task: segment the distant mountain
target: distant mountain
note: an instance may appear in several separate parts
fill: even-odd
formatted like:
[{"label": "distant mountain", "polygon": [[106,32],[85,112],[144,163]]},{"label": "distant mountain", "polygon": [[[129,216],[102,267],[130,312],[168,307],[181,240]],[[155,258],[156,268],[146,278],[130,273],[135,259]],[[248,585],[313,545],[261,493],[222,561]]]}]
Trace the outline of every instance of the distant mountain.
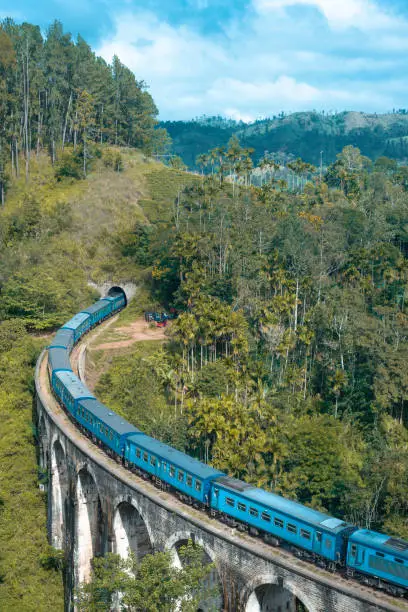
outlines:
[{"label": "distant mountain", "polygon": [[363,154],[373,159],[383,155],[399,160],[408,159],[408,112],[404,110],[388,114],[370,114],[358,112],[345,112],[337,114],[328,114],[313,112],[303,112],[279,116],[250,123],[238,122],[220,117],[204,117],[188,121],[161,122],[161,126],[167,129],[173,141],[173,152],[182,157],[189,167],[194,168],[197,155],[217,146],[225,146],[232,135],[236,134],[239,138],[242,146],[254,148],[256,161],[264,156],[265,151],[272,153],[278,153],[283,157],[299,157],[318,166],[322,150],[325,164],[332,162],[345,145],[351,144],[360,148]]}]

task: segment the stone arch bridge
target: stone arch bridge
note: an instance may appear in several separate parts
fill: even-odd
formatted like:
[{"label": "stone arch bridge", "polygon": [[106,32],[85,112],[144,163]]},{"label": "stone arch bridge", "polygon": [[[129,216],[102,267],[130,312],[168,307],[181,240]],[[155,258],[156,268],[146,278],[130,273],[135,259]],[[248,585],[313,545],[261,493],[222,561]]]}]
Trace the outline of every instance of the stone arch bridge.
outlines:
[{"label": "stone arch bridge", "polygon": [[[78,431],[51,395],[46,368],[47,355],[44,351],[37,364],[35,379],[37,398],[37,422],[39,438],[39,459],[41,467],[48,472],[48,527],[50,544],[65,551],[67,566],[65,577],[65,606],[67,611],[73,609],[73,594],[75,586],[89,577],[91,557],[108,552],[116,552],[125,557],[131,548],[139,559],[148,552],[168,549],[173,551],[174,563],[180,563],[177,553],[178,547],[190,538],[203,547],[206,557],[215,564],[210,580],[219,584],[221,595],[216,607],[229,612],[278,612],[304,610],[308,612],[363,612],[408,610],[408,605],[297,559],[288,552],[271,547],[259,540],[240,533],[198,511],[183,504],[171,494],[159,491],[152,484],[137,477],[110,458]],[[204,612],[208,609],[204,602],[200,609]]]}]

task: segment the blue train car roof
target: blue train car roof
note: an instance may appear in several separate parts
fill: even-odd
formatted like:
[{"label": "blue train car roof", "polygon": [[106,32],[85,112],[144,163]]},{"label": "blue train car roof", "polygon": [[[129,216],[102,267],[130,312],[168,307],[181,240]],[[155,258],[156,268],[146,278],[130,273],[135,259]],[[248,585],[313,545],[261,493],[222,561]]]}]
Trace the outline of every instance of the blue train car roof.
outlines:
[{"label": "blue train car roof", "polygon": [[224,474],[219,470],[217,470],[189,456],[182,452],[177,450],[146,435],[131,437],[128,438],[134,443],[164,460],[180,468],[201,479],[213,478]]},{"label": "blue train car roof", "polygon": [[111,302],[115,301],[116,298],[110,296],[106,296],[102,298],[101,297],[101,301],[106,301]]},{"label": "blue train car roof", "polygon": [[93,304],[85,309],[81,311],[81,313],[92,314],[96,313],[97,312],[103,308],[106,307],[105,300],[99,300]]},{"label": "blue train car roof", "polygon": [[139,429],[132,425],[123,418],[118,415],[96,399],[85,399],[79,401],[79,405],[83,407],[90,412],[93,416],[101,421],[118,433],[121,436],[127,434],[136,434],[141,433]]},{"label": "blue train car roof", "polygon": [[52,341],[48,346],[48,348],[61,347],[67,348],[68,344],[73,341],[73,330],[60,328],[57,332]]},{"label": "blue train car roof", "polygon": [[325,530],[335,533],[341,532],[345,528],[350,527],[350,524],[331,516],[305,506],[297,502],[286,499],[274,493],[262,490],[242,481],[226,476],[217,479],[216,483],[245,499],[258,503],[273,510],[281,512],[289,516],[314,526],[319,529]]},{"label": "blue train car roof", "polygon": [[81,312],[79,313],[78,313],[67,322],[63,325],[61,329],[73,329],[73,330],[77,329],[79,325],[83,323],[89,316],[89,314]]},{"label": "blue train car roof", "polygon": [[55,347],[48,349],[48,358],[52,371],[61,370],[65,370],[72,371],[72,367],[70,361],[68,352],[66,348]]},{"label": "blue train car roof", "polygon": [[94,399],[93,395],[74,373],[71,371],[61,371],[57,372],[55,376],[60,380],[67,389],[75,401],[82,398],[90,398]]},{"label": "blue train car roof", "polygon": [[350,537],[351,542],[375,549],[391,555],[396,555],[408,561],[408,542],[401,539],[366,529],[361,529],[354,532]]}]

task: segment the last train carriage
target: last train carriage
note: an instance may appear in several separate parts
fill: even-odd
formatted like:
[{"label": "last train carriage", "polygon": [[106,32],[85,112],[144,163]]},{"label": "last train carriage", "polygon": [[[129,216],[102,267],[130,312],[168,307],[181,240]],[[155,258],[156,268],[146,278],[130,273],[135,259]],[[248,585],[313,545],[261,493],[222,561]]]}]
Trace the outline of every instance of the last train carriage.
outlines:
[{"label": "last train carriage", "polygon": [[48,348],[48,371],[53,392],[80,429],[112,456],[127,467],[152,480],[157,485],[177,494],[184,502],[195,505],[235,527],[248,530],[253,535],[259,535],[272,544],[284,543],[302,556],[334,569],[339,566],[347,569],[347,575],[384,589],[393,594],[408,596],[408,543],[400,539],[357,527],[340,519],[329,516],[298,503],[230,477],[222,472],[146,435],[97,400],[72,370],[69,357],[72,348],[89,330],[126,306],[126,296],[120,288],[114,288],[106,296],[73,317],[56,334]]}]

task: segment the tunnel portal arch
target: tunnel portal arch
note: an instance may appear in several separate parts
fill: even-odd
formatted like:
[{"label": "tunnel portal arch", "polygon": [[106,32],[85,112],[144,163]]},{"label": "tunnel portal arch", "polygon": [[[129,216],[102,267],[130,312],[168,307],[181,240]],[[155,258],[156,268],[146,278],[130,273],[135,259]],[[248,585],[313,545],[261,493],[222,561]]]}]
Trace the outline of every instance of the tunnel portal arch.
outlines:
[{"label": "tunnel portal arch", "polygon": [[128,301],[127,296],[125,291],[122,287],[118,286],[113,286],[109,289],[108,294],[108,296],[113,297],[117,296],[119,294],[123,295],[125,300],[125,306],[127,305]]}]

